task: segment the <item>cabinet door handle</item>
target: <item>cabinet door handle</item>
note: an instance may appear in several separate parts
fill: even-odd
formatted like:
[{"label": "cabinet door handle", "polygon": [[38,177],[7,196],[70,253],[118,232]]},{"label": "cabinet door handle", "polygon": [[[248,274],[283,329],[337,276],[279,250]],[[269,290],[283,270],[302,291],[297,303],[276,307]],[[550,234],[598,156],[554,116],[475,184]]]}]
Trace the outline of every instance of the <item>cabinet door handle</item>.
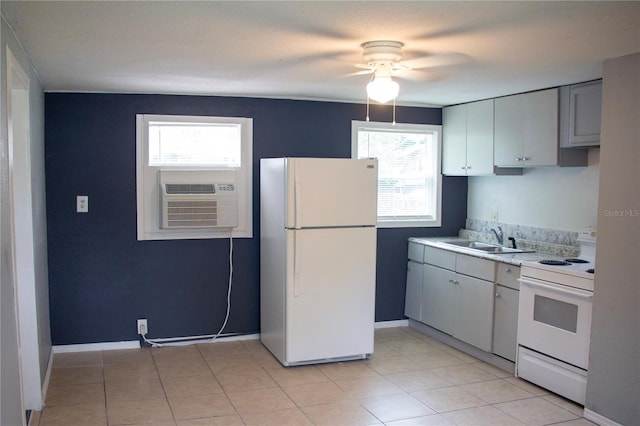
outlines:
[{"label": "cabinet door handle", "polygon": [[467,166],[466,169],[468,170],[472,168],[471,166]]},{"label": "cabinet door handle", "polygon": [[524,161],[524,158],[520,157],[517,157],[515,161],[517,162]]},{"label": "cabinet door handle", "polygon": [[528,161],[531,160],[531,157],[524,157],[523,159],[524,161]]},{"label": "cabinet door handle", "polygon": [[463,170],[466,170],[468,168],[465,166],[461,166],[462,171]]},{"label": "cabinet door handle", "polygon": [[447,280],[451,283],[454,283],[455,285],[455,281],[452,279]]},{"label": "cabinet door handle", "polygon": [[495,296],[497,298],[501,297],[502,296],[498,293],[496,293]]},{"label": "cabinet door handle", "polygon": [[511,271],[511,269],[507,267],[505,270],[506,273],[510,273]]}]

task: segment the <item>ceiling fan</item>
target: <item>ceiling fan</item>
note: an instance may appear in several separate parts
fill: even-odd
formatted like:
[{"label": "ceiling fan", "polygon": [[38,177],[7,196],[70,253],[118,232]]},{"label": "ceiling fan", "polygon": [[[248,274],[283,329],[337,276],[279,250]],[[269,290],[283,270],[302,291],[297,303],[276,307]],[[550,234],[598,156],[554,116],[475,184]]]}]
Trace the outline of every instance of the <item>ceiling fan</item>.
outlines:
[{"label": "ceiling fan", "polygon": [[355,75],[372,74],[371,79],[367,86],[368,97],[380,103],[385,103],[395,99],[399,92],[399,84],[391,77],[400,77],[403,72],[436,66],[448,65],[460,61],[459,57],[448,56],[448,57],[432,55],[401,61],[404,43],[391,40],[375,40],[362,43],[363,57],[366,63],[355,65],[365,70],[355,73]]}]

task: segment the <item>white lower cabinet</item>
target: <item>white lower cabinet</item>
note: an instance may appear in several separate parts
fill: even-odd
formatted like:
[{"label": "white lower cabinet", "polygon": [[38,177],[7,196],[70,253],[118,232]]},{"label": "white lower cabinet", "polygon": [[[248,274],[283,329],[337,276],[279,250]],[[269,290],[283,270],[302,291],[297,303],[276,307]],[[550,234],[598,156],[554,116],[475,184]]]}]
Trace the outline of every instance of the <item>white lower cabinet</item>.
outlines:
[{"label": "white lower cabinet", "polygon": [[408,262],[406,287],[405,310],[405,315],[410,318],[419,320],[421,317],[421,302],[423,290],[422,288],[423,276],[423,270],[424,266],[421,262],[417,262],[410,259]]},{"label": "white lower cabinet", "polygon": [[454,313],[455,307],[454,281],[456,277],[455,272],[426,264],[422,266],[424,271],[423,277],[422,312],[419,321],[448,334],[453,334]]},{"label": "white lower cabinet", "polygon": [[[495,262],[426,246],[422,265],[415,259],[409,260],[405,313],[409,317],[490,353],[492,349]],[[419,295],[419,306],[415,302]],[[410,249],[414,254],[416,249]]]},{"label": "white lower cabinet", "polygon": [[491,282],[468,276],[457,274],[454,296],[455,303],[454,310],[454,316],[452,336],[469,344],[477,347],[485,351],[490,352],[492,347],[493,304],[494,304],[493,290],[494,284]]},{"label": "white lower cabinet", "polygon": [[514,362],[516,358],[517,340],[517,327],[518,313],[519,291],[506,287],[500,285],[496,285],[494,327],[493,353]]}]

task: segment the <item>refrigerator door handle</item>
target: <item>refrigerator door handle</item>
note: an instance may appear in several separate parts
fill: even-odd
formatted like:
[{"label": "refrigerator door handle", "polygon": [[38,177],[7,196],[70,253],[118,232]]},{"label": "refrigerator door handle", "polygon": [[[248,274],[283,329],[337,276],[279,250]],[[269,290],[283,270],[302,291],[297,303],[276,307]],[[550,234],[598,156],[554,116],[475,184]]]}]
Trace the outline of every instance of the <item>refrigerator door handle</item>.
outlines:
[{"label": "refrigerator door handle", "polygon": [[294,297],[299,297],[299,289],[298,284],[300,280],[300,267],[299,260],[300,256],[298,254],[298,245],[297,238],[298,240],[297,232],[294,232],[294,244],[293,257],[294,255],[293,264],[294,269],[293,274],[293,289]]},{"label": "refrigerator door handle", "polygon": [[295,218],[294,227],[299,229],[302,225],[301,212],[302,199],[301,198],[301,183],[296,180],[294,184],[294,195],[295,199],[294,203],[295,207]]}]

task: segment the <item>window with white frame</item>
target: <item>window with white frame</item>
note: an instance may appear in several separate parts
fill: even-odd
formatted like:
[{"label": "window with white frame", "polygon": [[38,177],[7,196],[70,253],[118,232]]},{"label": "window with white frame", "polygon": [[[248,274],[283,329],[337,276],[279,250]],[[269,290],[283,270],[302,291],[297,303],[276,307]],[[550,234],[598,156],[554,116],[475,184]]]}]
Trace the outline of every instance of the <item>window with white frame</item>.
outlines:
[{"label": "window with white frame", "polygon": [[440,168],[441,144],[441,125],[429,125],[352,121],[352,158],[377,158],[379,164],[378,187],[378,227],[384,228],[399,227],[436,227],[441,225],[441,196],[442,180]]},{"label": "window with white frame", "polygon": [[137,130],[136,141],[137,229],[138,240],[190,239],[238,237],[252,237],[252,118],[137,114],[136,119]]}]

